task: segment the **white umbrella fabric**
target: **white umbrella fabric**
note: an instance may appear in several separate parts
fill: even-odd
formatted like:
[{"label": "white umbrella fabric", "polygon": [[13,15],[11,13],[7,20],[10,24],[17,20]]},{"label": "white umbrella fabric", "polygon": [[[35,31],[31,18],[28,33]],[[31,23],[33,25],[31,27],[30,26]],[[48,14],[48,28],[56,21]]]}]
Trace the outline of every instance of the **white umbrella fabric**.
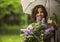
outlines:
[{"label": "white umbrella fabric", "polygon": [[32,8],[33,8],[37,5],[41,5],[41,4],[45,6],[45,5],[47,1],[48,0],[21,0],[21,3],[23,8],[23,12],[26,13],[31,14],[31,12]]},{"label": "white umbrella fabric", "polygon": [[48,16],[52,16],[54,12],[56,15],[60,15],[60,4],[55,0],[47,0],[47,3],[45,7],[46,7],[48,14]]},{"label": "white umbrella fabric", "polygon": [[29,14],[31,14],[31,10],[37,5],[42,5],[46,7],[47,11],[49,16],[51,16],[53,13],[58,14],[60,13],[60,8],[59,10],[60,4],[55,0],[21,0],[21,3],[23,8],[23,12]]}]

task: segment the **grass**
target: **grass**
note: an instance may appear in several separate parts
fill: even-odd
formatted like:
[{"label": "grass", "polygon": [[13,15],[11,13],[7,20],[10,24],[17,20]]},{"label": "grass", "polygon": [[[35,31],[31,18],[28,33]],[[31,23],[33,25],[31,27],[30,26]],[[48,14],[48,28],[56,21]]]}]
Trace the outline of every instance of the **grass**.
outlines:
[{"label": "grass", "polygon": [[0,35],[0,42],[22,42],[22,37],[21,37],[18,35]]},{"label": "grass", "polygon": [[20,29],[22,28],[26,28],[26,25],[21,25],[23,26],[17,25],[11,25],[3,24],[3,25],[0,29],[0,42],[22,42],[23,41],[22,37],[20,37],[19,33],[20,35]]}]

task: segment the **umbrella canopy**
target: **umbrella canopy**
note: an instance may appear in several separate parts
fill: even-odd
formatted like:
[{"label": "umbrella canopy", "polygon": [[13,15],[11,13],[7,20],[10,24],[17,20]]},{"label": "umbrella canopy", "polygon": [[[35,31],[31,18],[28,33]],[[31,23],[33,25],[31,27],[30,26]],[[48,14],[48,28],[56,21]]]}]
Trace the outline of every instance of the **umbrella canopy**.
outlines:
[{"label": "umbrella canopy", "polygon": [[60,4],[55,0],[21,0],[21,3],[23,8],[23,12],[29,14],[31,14],[31,10],[37,5],[42,5],[46,7],[49,17],[50,16],[54,13],[59,14],[60,9],[57,7],[60,7]]},{"label": "umbrella canopy", "polygon": [[41,4],[45,6],[47,0],[21,0],[21,3],[23,8],[23,12],[26,13],[31,14],[31,12],[32,8],[33,8],[37,5],[41,5]]}]

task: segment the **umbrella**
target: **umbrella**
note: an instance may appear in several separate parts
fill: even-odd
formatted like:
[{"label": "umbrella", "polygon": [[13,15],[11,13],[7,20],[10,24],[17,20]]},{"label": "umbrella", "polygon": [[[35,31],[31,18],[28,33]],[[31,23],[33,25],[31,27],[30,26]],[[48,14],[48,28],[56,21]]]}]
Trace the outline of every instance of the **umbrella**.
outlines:
[{"label": "umbrella", "polygon": [[60,8],[59,10],[60,4],[55,0],[21,0],[22,8],[23,6],[23,11],[24,13],[31,14],[31,10],[37,5],[41,5],[45,6],[49,16],[51,16],[53,13],[58,14],[60,13]]},{"label": "umbrella", "polygon": [[23,8],[23,12],[26,13],[31,14],[31,13],[32,7],[33,9],[36,5],[40,5],[41,4],[45,6],[45,4],[47,0],[21,0],[21,3]]}]

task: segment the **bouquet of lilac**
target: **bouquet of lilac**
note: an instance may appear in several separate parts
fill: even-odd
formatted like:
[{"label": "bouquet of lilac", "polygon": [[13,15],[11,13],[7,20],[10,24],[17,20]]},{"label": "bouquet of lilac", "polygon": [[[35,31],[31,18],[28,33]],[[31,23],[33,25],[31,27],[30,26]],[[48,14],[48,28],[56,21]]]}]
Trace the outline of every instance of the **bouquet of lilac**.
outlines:
[{"label": "bouquet of lilac", "polygon": [[51,30],[51,28],[49,28],[45,22],[45,18],[42,18],[41,22],[39,17],[37,17],[37,22],[36,23],[32,23],[30,26],[29,25],[27,29],[21,29],[21,33],[22,31],[26,36],[26,40],[23,42],[39,42],[44,40],[44,35],[46,35],[50,34]]}]

